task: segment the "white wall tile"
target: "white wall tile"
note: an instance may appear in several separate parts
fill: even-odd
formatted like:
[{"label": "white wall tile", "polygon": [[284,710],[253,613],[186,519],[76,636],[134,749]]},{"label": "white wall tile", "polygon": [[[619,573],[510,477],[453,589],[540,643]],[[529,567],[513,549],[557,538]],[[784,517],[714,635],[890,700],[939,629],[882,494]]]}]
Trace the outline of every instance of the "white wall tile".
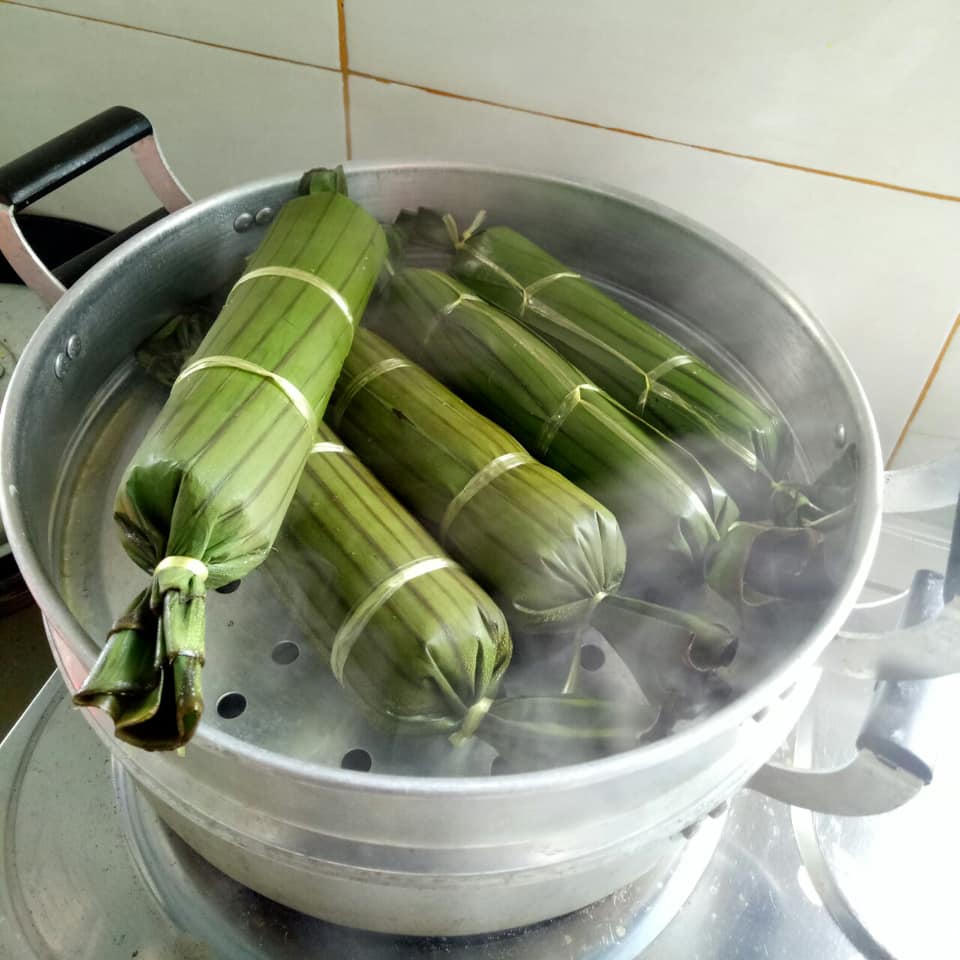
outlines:
[{"label": "white wall tile", "polygon": [[956,108],[956,50],[960,35],[960,6],[953,0],[811,0],[793,4],[766,0],[672,0],[594,0],[590,3],[558,3],[553,0],[486,0],[479,5],[467,0],[347,0],[346,17],[351,67],[375,75],[655,135],[947,193],[960,194],[960,112]]},{"label": "white wall tile", "polygon": [[[152,121],[167,158],[188,191],[196,198],[250,179],[343,160],[345,147],[340,75],[336,73],[7,4],[0,4],[0,125],[0,162],[7,161],[117,102],[142,110]],[[37,204],[37,209],[117,229],[159,205],[139,176],[134,160],[125,152]]]},{"label": "white wall tile", "polygon": [[960,306],[960,289],[956,281],[956,252],[960,238],[960,205],[760,164],[430,94],[397,85],[356,78],[351,83],[354,154],[356,158],[423,158],[468,160],[535,169],[612,183],[648,196],[699,220],[748,251],[780,277],[830,330],[850,358],[871,399],[886,452],[892,448]]},{"label": "white wall tile", "polygon": [[339,44],[336,0],[274,0],[270,2],[225,0],[70,0],[19,0],[26,4],[207,42],[330,67],[339,68]]}]

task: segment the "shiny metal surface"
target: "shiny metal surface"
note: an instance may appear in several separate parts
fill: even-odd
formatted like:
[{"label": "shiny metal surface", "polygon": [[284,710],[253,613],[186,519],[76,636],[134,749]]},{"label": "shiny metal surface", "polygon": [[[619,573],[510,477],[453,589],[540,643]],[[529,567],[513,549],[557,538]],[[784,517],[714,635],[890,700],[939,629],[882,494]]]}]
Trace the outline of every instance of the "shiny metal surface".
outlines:
[{"label": "shiny metal surface", "polygon": [[891,513],[912,513],[956,505],[960,488],[960,449],[937,460],[909,467],[887,471],[884,476],[883,497],[885,511]]},{"label": "shiny metal surface", "polygon": [[842,630],[825,653],[821,663],[826,670],[864,679],[869,678],[884,680],[914,680],[941,677],[960,672],[960,600],[954,600],[934,619],[914,626],[878,631],[858,631]]},{"label": "shiny metal surface", "polygon": [[880,814],[896,809],[914,798],[925,785],[925,781],[907,770],[887,763],[870,750],[858,750],[855,756],[835,768],[805,768],[773,763],[765,764],[749,781],[748,786],[774,799],[798,807],[839,816],[864,816]]},{"label": "shiny metal surface", "polygon": [[[951,531],[957,541],[956,512],[951,526],[940,526],[948,521],[937,513],[927,513],[928,522],[917,524],[915,514],[897,516],[886,509],[889,503],[885,500],[880,546],[867,585],[873,592],[856,605],[843,629],[821,657],[820,664],[825,670],[864,679],[893,680],[919,680],[955,674],[960,666],[960,609],[952,595],[951,569],[960,553],[960,541],[951,545]],[[910,580],[918,570],[928,576],[938,576],[943,587],[938,602],[931,607],[928,599],[924,604],[924,614],[917,623],[912,616],[904,620],[912,594]],[[922,466],[922,471],[950,477],[952,456]],[[929,526],[930,516],[940,517],[934,527]],[[954,490],[960,479],[955,477],[949,484]],[[930,573],[929,567],[944,573]]]},{"label": "shiny metal surface", "polygon": [[0,834],[3,838],[3,869],[0,873],[0,955],[6,960],[74,960],[78,957],[118,960],[297,960],[308,956],[368,960],[406,960],[438,956],[454,960],[615,960],[696,958],[700,960],[809,960],[851,960],[858,956],[820,903],[794,844],[787,808],[748,791],[735,797],[726,820],[707,821],[677,862],[665,865],[652,887],[627,889],[590,908],[526,930],[478,938],[394,938],[326,924],[263,899],[216,871],[163,827],[81,718],[68,707],[60,679],[54,676],[0,749]]},{"label": "shiny metal surface", "polygon": [[[909,595],[909,589],[883,591],[881,596],[875,599],[856,604],[845,624],[845,629],[849,631],[864,632],[881,628],[884,623],[888,622],[891,614],[897,614],[904,606]],[[821,659],[821,665],[826,665],[829,655],[830,647]],[[871,586],[871,581],[867,580],[867,587]]]},{"label": "shiny metal surface", "polygon": [[[386,221],[401,208],[425,203],[466,217],[482,206],[493,220],[516,226],[628,303],[642,294],[658,305],[662,324],[730,374],[775,402],[795,429],[806,469],[815,474],[836,456],[833,431],[821,425],[841,423],[860,450],[858,500],[844,554],[834,557],[838,592],[823,615],[808,627],[786,624],[735,661],[730,678],[740,694],[730,705],[651,746],[577,767],[500,777],[484,776],[482,753],[456,756],[445,776],[417,776],[430,747],[378,743],[307,654],[289,672],[269,659],[279,621],[269,588],[255,575],[232,597],[212,597],[208,617],[208,659],[204,680],[211,705],[223,692],[243,692],[248,710],[231,721],[211,711],[185,757],[139,753],[114,742],[104,718],[85,715],[169,823],[212,863],[254,889],[301,910],[370,928],[412,933],[492,930],[526,923],[584,906],[631,882],[656,862],[678,834],[730,798],[772,753],[798,719],[817,679],[811,666],[840,626],[864,580],[878,533],[881,472],[875,431],[862,391],[835,345],[789,293],[745,255],[696,225],[642,198],[561,181],[467,167],[421,166],[349,167],[350,195]],[[43,609],[52,648],[71,689],[83,681],[110,620],[144,578],[122,557],[109,523],[109,506],[120,471],[162,397],[134,371],[131,358],[135,346],[183,303],[217,291],[233,278],[261,235],[261,225],[236,233],[237,215],[283,204],[299,180],[292,175],[231,190],[159,221],[90,270],[48,315],[15,373],[0,433],[0,506],[25,577]],[[339,761],[361,735],[375,761],[370,773],[340,769]],[[85,346],[58,381],[53,358],[74,332]]]},{"label": "shiny metal surface", "polygon": [[274,216],[274,212],[273,208],[266,206],[256,212],[254,219],[257,224],[262,226],[270,223]]},{"label": "shiny metal surface", "polygon": [[[922,568],[914,573],[910,590],[892,596],[904,601],[895,609],[888,598],[856,605],[862,615],[866,609],[877,616],[880,632],[868,635],[874,640],[859,650],[848,632],[840,634],[846,651],[851,649],[857,669],[840,659],[831,659],[832,646],[822,660],[829,662],[837,674],[877,679],[872,699],[856,741],[856,754],[837,767],[823,769],[768,763],[757,772],[748,785],[778,800],[821,813],[843,816],[875,815],[896,809],[915,797],[932,780],[935,762],[949,744],[960,694],[960,676],[947,676],[960,648],[960,603],[945,608],[945,595],[950,588],[946,575]],[[931,654],[929,639],[932,630],[945,641],[937,668],[943,671],[918,680]],[[945,564],[948,570],[960,547],[960,543],[951,543]],[[899,609],[899,629],[888,627],[895,610]]]},{"label": "shiny metal surface", "polygon": [[[933,775],[933,782],[908,804],[883,816],[862,818],[832,817],[795,808],[792,817],[805,866],[818,895],[854,944],[866,957],[901,960],[953,960],[957,955],[955,883],[951,880],[960,851],[960,835],[955,827],[957,804],[960,793],[960,755],[954,748],[941,754]],[[836,675],[826,676],[809,713],[798,729],[794,762],[801,765],[829,765],[843,762],[846,754],[842,744],[860,725],[873,695],[873,683]]]},{"label": "shiny metal surface", "polygon": [[277,958],[296,958],[319,943],[332,956],[342,956],[357,960],[373,960],[387,953],[398,956],[439,953],[452,958],[487,960],[569,960],[589,954],[635,956],[648,947],[674,918],[701,879],[720,838],[724,819],[708,820],[690,841],[677,840],[640,879],[596,904],[536,926],[481,937],[407,938],[399,941],[386,935],[325,924],[281,907],[229,881],[191,851],[163,824],[119,767],[114,766],[115,790],[135,866],[147,884],[156,892],[166,914],[181,927],[232,957],[244,954],[243,938],[238,936],[238,915],[241,910],[275,932],[256,954]]},{"label": "shiny metal surface", "polygon": [[[868,957],[943,958],[956,956],[956,944],[942,863],[948,871],[960,848],[951,838],[960,781],[960,764],[953,744],[960,690],[960,676],[919,681],[877,683],[871,694],[870,685],[836,677],[824,684],[796,737],[795,757],[802,763],[837,757],[835,731],[849,729],[866,704],[866,717],[857,741],[860,752],[871,751],[899,769],[909,769],[918,780],[931,785],[909,806],[890,815],[860,821],[793,813],[797,836],[812,878],[837,922]],[[916,572],[901,620],[906,626],[937,617],[944,604],[945,576],[926,568]]]}]

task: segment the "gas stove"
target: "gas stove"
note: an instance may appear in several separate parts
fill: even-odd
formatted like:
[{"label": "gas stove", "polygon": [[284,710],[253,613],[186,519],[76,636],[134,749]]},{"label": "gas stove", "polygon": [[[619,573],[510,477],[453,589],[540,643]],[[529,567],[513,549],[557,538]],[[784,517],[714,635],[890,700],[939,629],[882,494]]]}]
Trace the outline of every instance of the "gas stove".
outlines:
[{"label": "gas stove", "polygon": [[[755,958],[850,960],[861,956],[919,960],[955,957],[951,915],[953,884],[939,878],[934,864],[956,864],[960,849],[953,811],[960,796],[960,756],[942,758],[934,783],[899,811],[872,818],[836,818],[793,809],[747,789],[677,844],[671,854],[640,881],[583,910],[530,928],[482,937],[425,939],[390,937],[331,925],[289,910],[235,883],[198,857],[164,825],[69,702],[59,677],[53,676],[0,748],[0,824],[5,842],[0,879],[0,955],[7,960],[95,957],[99,960],[275,960],[316,956],[369,960],[439,957],[471,960],[663,960],[680,957],[716,960]],[[869,701],[872,684],[826,675],[794,738],[781,752],[796,761],[824,766],[842,762]]]}]

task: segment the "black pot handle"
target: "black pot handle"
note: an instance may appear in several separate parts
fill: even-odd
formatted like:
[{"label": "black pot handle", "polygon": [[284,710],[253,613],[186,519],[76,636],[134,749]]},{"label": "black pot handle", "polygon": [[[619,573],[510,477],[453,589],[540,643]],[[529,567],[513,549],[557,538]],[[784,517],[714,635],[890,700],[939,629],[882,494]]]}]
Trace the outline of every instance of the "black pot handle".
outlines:
[{"label": "black pot handle", "polygon": [[[192,202],[167,165],[157,143],[150,121],[141,113],[128,107],[114,106],[0,167],[0,250],[23,281],[49,303],[53,304],[83,271],[142,227]],[[112,236],[51,273],[33,252],[16,223],[14,214],[128,147],[130,146],[142,173],[164,207]]]},{"label": "black pot handle", "polygon": [[131,145],[152,134],[152,125],[144,115],[128,107],[116,106],[107,110],[50,140],[0,168],[0,202],[18,211]]}]

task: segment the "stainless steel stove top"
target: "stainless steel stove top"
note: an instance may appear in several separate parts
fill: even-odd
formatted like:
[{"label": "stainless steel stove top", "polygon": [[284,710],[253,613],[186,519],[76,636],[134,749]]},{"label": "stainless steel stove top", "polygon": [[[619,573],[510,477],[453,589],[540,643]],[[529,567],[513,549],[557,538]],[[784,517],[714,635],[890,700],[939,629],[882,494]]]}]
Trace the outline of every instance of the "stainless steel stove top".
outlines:
[{"label": "stainless steel stove top", "polygon": [[[956,957],[958,948],[950,940],[953,882],[937,877],[936,864],[952,869],[960,849],[951,811],[960,792],[960,765],[954,757],[938,768],[936,782],[901,811],[866,820],[831,818],[795,811],[748,790],[737,796],[724,816],[706,820],[656,876],[577,913],[526,930],[483,938],[430,940],[398,939],[333,926],[292,912],[236,884],[200,859],[158,821],[80,716],[68,706],[59,677],[54,676],[0,748],[0,825],[4,842],[0,895],[0,957],[10,960],[97,958],[101,960],[282,960],[312,956],[365,960],[437,956],[475,960],[656,960],[741,960],[745,958],[847,960],[863,956],[918,960]],[[852,740],[818,733],[856,728],[870,692],[867,685],[828,677],[798,735],[798,747],[817,763],[838,762],[836,744]]]}]

